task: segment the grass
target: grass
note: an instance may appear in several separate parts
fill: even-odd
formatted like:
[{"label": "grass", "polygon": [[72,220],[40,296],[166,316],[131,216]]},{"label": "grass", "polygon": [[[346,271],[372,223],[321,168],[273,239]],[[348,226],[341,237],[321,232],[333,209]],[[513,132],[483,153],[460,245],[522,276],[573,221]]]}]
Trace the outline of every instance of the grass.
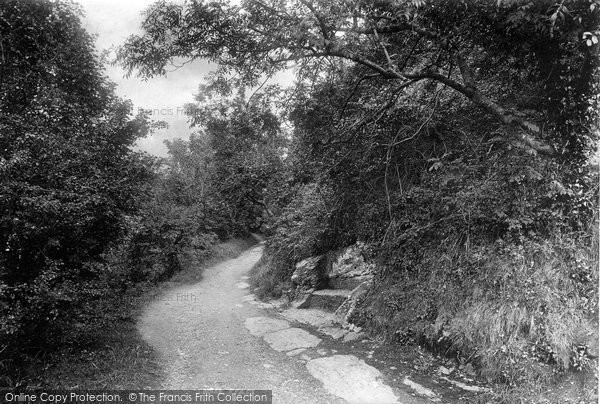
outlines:
[{"label": "grass", "polygon": [[[410,271],[389,271],[384,280],[376,284],[360,307],[355,323],[374,335],[396,344],[421,344],[456,361],[457,365],[472,365],[480,378],[493,386],[492,391],[478,398],[475,403],[597,403],[598,357],[591,350],[598,325],[597,291],[598,283],[598,256],[593,254],[598,239],[589,245],[569,235],[538,242],[531,241],[521,246],[507,246],[484,243],[460,254],[444,254],[443,247],[432,246],[417,267],[412,266]],[[279,297],[289,288],[290,274],[289,266],[283,265],[267,253],[251,271],[251,283],[260,298]]]},{"label": "grass", "polygon": [[158,388],[162,374],[160,368],[158,359],[151,347],[142,340],[133,323],[120,323],[112,330],[102,330],[97,337],[98,345],[81,350],[65,350],[31,362],[27,372],[30,378],[29,387],[64,389],[93,389]]},{"label": "grass", "polygon": [[235,239],[215,245],[208,256],[201,260],[192,260],[186,263],[186,269],[174,275],[168,282],[157,285],[140,285],[119,298],[118,302],[108,302],[114,310],[112,326],[108,327],[104,326],[87,330],[85,335],[75,337],[61,349],[29,357],[20,367],[21,374],[10,374],[0,378],[4,387],[68,389],[118,389],[137,388],[152,389],[159,388],[163,375],[160,364],[160,360],[153,348],[143,340],[136,327],[137,320],[148,301],[159,294],[171,283],[194,283],[201,280],[203,270],[221,261],[235,257],[257,242],[254,238]]},{"label": "grass", "polygon": [[285,265],[279,262],[271,256],[264,255],[252,268],[249,273],[250,280],[250,284],[254,290],[255,295],[262,300],[270,298],[278,299],[289,289],[291,288],[290,273]]},{"label": "grass", "polygon": [[551,380],[549,380],[544,383],[530,383],[526,385],[518,386],[497,385],[489,392],[477,396],[472,402],[472,404],[486,404],[490,403],[503,404],[594,404],[598,403],[598,376],[597,369],[595,374],[585,373],[571,373],[563,377],[556,376]]},{"label": "grass", "polygon": [[516,252],[513,260],[488,248],[476,271],[456,271],[438,258],[441,254],[429,253],[428,267],[434,270],[413,273],[403,276],[391,274],[372,291],[361,308],[359,324],[374,334],[402,344],[411,343],[424,344],[437,352],[455,357],[458,363],[473,363],[481,379],[494,386],[491,392],[481,396],[475,403],[597,403],[598,357],[590,352],[598,325],[597,296],[597,257],[588,257],[585,248],[568,240],[553,240],[542,244],[531,244]]},{"label": "grass", "polygon": [[[107,312],[111,319],[110,326],[92,326],[75,334],[67,335],[69,339],[60,348],[43,352],[36,356],[26,356],[22,368],[24,373],[19,377],[8,381],[7,387],[67,389],[95,389],[158,388],[158,383],[162,376],[157,355],[153,350],[141,337],[136,328],[136,321],[149,297],[160,293],[160,286],[141,285],[137,288],[129,291],[126,296],[121,296],[117,302],[105,302]],[[108,307],[109,303],[115,306],[112,310]]]}]

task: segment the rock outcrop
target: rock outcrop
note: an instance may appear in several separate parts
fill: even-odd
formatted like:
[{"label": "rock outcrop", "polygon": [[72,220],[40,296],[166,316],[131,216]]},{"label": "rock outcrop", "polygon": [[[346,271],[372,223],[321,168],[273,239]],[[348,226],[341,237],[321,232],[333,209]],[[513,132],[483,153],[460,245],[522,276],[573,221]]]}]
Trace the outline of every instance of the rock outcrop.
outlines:
[{"label": "rock outcrop", "polygon": [[364,283],[372,280],[375,268],[374,263],[367,263],[364,258],[363,253],[364,246],[358,243],[343,249],[336,254],[325,274],[329,287],[335,289],[348,289],[352,290]]},{"label": "rock outcrop", "polygon": [[307,258],[297,263],[291,279],[296,286],[305,289],[324,289],[324,288],[353,290],[361,284],[372,280],[375,269],[375,264],[366,262],[363,255],[363,251],[364,245],[359,243],[331,253]]},{"label": "rock outcrop", "polygon": [[[343,336],[354,327],[352,320],[355,315],[361,299],[369,290],[375,271],[375,264],[366,262],[363,253],[364,245],[358,244],[334,252],[305,259],[297,263],[292,279],[296,286],[292,306],[294,310],[303,309],[326,312],[330,318],[331,323],[343,327],[344,331],[340,328],[335,336]],[[323,329],[324,333],[328,334],[327,330]]]},{"label": "rock outcrop", "polygon": [[321,255],[319,256],[309,257],[297,263],[295,267],[295,270],[291,278],[292,282],[297,286],[306,289],[321,289],[325,287],[327,283],[326,276],[328,259],[326,255]]},{"label": "rock outcrop", "polygon": [[335,318],[341,325],[345,326],[351,324],[353,315],[356,313],[357,307],[361,299],[369,290],[370,282],[366,281],[356,287],[345,300],[337,309],[335,312]]}]

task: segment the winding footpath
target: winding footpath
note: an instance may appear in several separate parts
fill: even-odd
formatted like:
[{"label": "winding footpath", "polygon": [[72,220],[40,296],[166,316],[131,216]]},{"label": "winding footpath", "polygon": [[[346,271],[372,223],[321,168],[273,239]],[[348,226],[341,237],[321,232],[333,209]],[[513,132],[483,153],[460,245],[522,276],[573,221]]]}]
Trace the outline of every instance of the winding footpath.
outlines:
[{"label": "winding footpath", "polygon": [[168,389],[268,389],[273,391],[273,402],[286,404],[303,403],[380,403],[423,403],[432,401],[413,397],[402,390],[392,388],[385,383],[380,372],[354,355],[339,355],[336,350],[322,348],[322,338],[280,317],[276,312],[256,303],[249,293],[246,274],[263,253],[260,245],[246,251],[240,256],[209,268],[203,274],[203,280],[196,284],[177,287],[167,291],[148,306],[138,324],[142,337],[155,348],[160,356],[166,375],[161,387]]}]

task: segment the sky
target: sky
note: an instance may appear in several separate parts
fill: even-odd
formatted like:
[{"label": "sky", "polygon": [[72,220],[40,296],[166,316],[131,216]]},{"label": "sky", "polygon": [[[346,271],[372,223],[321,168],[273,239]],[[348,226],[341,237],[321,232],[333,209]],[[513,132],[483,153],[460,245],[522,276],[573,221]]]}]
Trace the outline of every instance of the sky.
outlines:
[{"label": "sky", "polygon": [[[144,139],[138,140],[138,148],[155,155],[166,156],[166,147],[163,142],[167,139],[182,138],[187,139],[191,131],[187,123],[187,118],[182,112],[182,108],[185,103],[193,101],[193,96],[202,80],[215,66],[203,61],[195,61],[162,77],[151,78],[145,81],[136,77],[124,78],[125,71],[118,66],[107,66],[105,74],[117,84],[116,93],[122,97],[132,101],[136,110],[140,108],[151,109],[153,119],[169,122],[169,128],[160,130]],[[88,32],[96,36],[96,46],[99,52],[122,44],[129,35],[140,32],[139,27],[142,19],[141,12],[154,1],[150,0],[76,0],[82,5],[85,12],[84,26]]]}]

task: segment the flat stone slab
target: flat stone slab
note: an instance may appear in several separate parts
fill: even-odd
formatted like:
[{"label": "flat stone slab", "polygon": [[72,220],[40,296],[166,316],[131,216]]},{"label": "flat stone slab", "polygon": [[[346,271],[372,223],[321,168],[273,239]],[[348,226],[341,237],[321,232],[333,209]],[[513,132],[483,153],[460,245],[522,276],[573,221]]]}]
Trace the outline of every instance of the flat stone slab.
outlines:
[{"label": "flat stone slab", "polygon": [[316,309],[296,309],[292,308],[284,311],[281,314],[283,317],[291,321],[296,321],[300,323],[307,324],[317,328],[333,326],[335,321],[335,316],[331,313]]},{"label": "flat stone slab", "polygon": [[306,348],[301,348],[297,349],[290,351],[285,354],[290,357],[291,357],[299,355],[305,351],[306,351]]},{"label": "flat stone slab", "polygon": [[273,349],[277,351],[289,351],[304,348],[316,347],[321,341],[321,339],[304,330],[297,328],[289,328],[274,332],[264,335],[265,341],[270,344]]},{"label": "flat stone slab", "polygon": [[254,295],[249,294],[251,295],[246,295],[242,297],[242,301],[248,303],[252,304],[256,304],[257,303],[255,298]]},{"label": "flat stone slab", "polygon": [[315,290],[312,294],[318,296],[337,296],[345,298],[349,296],[352,292],[352,290],[342,289],[323,289],[319,290]]},{"label": "flat stone slab", "polygon": [[310,307],[311,292],[306,291],[299,294],[292,303],[292,307],[296,309],[306,309]]},{"label": "flat stone slab", "polygon": [[268,317],[253,317],[251,318],[247,318],[245,322],[245,326],[252,335],[260,337],[273,332],[285,329],[290,327],[290,323],[284,320],[276,319]]},{"label": "flat stone slab", "polygon": [[381,373],[375,368],[367,364],[362,360],[352,355],[335,355],[333,356],[314,359],[307,362],[306,366],[311,375],[321,381],[328,392],[342,398],[351,404],[395,404],[399,403],[397,398],[392,389],[381,381]]},{"label": "flat stone slab", "polygon": [[326,327],[322,327],[317,330],[321,332],[336,340],[341,338],[345,336],[348,332],[348,330],[346,330],[340,327],[330,326]]},{"label": "flat stone slab", "polygon": [[474,392],[481,392],[489,390],[486,388],[472,385],[468,385],[464,383],[454,380],[452,380],[446,377],[440,377],[443,379],[451,383],[464,390]]},{"label": "flat stone slab", "polygon": [[351,342],[359,340],[367,336],[366,335],[366,334],[362,332],[351,331],[345,335],[343,339],[343,342]]},{"label": "flat stone slab", "polygon": [[440,400],[433,391],[411,380],[407,377],[405,377],[403,381],[403,383],[412,389],[418,394],[426,397],[432,400],[433,401],[440,401]]},{"label": "flat stone slab", "polygon": [[318,290],[313,292],[308,302],[310,308],[320,308],[329,311],[335,312],[345,301],[351,293],[351,290],[344,290],[326,289]]}]

